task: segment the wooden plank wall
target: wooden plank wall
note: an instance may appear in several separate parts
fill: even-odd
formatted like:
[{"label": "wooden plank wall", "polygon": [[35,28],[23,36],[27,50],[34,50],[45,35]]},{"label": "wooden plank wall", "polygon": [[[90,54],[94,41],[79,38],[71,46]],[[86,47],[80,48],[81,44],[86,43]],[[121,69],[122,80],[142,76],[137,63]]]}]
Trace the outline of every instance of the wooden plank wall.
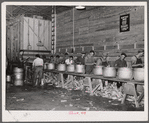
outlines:
[{"label": "wooden plank wall", "polygon": [[20,44],[19,39],[20,39],[19,35],[19,31],[20,25],[19,23],[13,23],[15,24],[6,27],[6,53],[7,57],[10,61],[14,61],[18,60],[19,46]]},{"label": "wooden plank wall", "polygon": [[[121,52],[125,52],[129,57],[136,54],[138,50],[139,49],[143,49],[144,47],[144,7],[142,6],[97,6],[95,7],[87,7],[86,10],[82,10],[80,11],[75,9],[74,12],[74,45],[76,50],[74,51],[77,53],[79,48],[80,49],[88,52],[93,48],[96,52],[96,57],[101,56],[102,51],[103,52],[107,52],[111,58],[111,59],[115,60],[120,54]],[[73,12],[74,11],[71,10],[64,12],[57,15],[57,24],[56,22],[57,28],[57,51],[64,52],[71,48],[73,45]],[[119,31],[120,15],[130,14],[130,31],[126,32],[121,32]]]},{"label": "wooden plank wall", "polygon": [[7,33],[6,38],[6,54],[8,59],[10,60],[11,58],[11,32],[10,34],[11,30],[10,28],[12,28],[10,26],[6,28],[6,32],[7,30],[6,35]]}]

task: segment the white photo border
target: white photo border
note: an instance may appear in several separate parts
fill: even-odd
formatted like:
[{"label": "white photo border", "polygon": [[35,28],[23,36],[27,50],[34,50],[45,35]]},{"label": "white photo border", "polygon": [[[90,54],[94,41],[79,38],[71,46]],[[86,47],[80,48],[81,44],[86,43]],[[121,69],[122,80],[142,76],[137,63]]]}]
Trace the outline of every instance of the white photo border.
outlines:
[{"label": "white photo border", "polygon": [[[147,21],[147,2],[3,2],[1,5],[1,13],[2,17],[1,19],[2,31],[1,29],[2,35],[2,85],[2,121],[8,122],[13,121],[23,121],[21,122],[30,121],[35,121],[33,122],[42,121],[51,121],[49,122],[56,121],[148,121],[148,39],[147,26],[148,28]],[[30,111],[22,111],[24,110],[18,111],[9,111],[5,109],[6,104],[5,100],[6,98],[5,91],[6,93],[5,86],[6,86],[5,79],[6,74],[5,70],[6,56],[6,5],[39,5],[41,6],[46,5],[44,6],[50,5],[48,6],[55,5],[64,5],[68,6],[75,5],[96,6],[144,6],[144,39],[145,45],[144,43],[145,54],[144,59],[145,57],[145,80],[144,84],[145,92],[144,91],[145,99],[144,111],[111,111],[88,111],[87,110],[86,115],[69,115],[69,111],[38,111],[34,110]]]}]

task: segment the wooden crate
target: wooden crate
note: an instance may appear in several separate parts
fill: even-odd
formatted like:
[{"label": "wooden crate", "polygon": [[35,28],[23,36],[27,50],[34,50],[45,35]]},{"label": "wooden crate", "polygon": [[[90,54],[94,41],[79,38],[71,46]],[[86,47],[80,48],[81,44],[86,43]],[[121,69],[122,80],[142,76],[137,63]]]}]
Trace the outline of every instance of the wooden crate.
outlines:
[{"label": "wooden crate", "polygon": [[[27,50],[51,50],[51,22],[47,20],[40,19],[28,17],[24,17],[22,14],[21,16],[17,16],[14,21],[10,22],[12,24],[8,24],[6,29],[7,37],[6,39],[7,43],[6,49],[7,57],[12,61],[18,61],[18,58],[20,49]],[[42,47],[38,47],[37,45],[38,41],[40,41],[44,44],[43,45]],[[29,54],[30,54],[30,52],[26,53]]]}]

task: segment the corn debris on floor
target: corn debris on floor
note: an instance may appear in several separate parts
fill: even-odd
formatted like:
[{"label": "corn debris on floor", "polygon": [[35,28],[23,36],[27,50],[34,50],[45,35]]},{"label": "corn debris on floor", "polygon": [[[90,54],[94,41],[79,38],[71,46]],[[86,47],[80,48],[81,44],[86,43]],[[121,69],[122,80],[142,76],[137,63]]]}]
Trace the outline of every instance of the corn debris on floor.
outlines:
[{"label": "corn debris on floor", "polygon": [[139,108],[136,108],[134,103],[131,101],[126,100],[126,103],[122,105],[120,100],[110,99],[100,96],[90,96],[89,93],[84,92],[86,91],[76,90],[69,90],[55,87],[51,85],[49,85],[44,88],[33,88],[32,86],[18,87],[10,87],[6,94],[6,110],[39,110],[58,111],[106,111],[144,111],[144,106],[142,105],[141,104]]}]

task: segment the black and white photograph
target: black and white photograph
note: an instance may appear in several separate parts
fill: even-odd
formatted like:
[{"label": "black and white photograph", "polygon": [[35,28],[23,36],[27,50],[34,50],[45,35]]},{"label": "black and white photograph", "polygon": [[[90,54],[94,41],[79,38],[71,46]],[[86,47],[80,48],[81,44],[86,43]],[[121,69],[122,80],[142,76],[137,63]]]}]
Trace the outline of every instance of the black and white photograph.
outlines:
[{"label": "black and white photograph", "polygon": [[1,5],[2,43],[2,122],[29,122],[80,121],[148,121],[148,59],[147,6],[147,2],[141,2],[136,2],[3,2]]}]

